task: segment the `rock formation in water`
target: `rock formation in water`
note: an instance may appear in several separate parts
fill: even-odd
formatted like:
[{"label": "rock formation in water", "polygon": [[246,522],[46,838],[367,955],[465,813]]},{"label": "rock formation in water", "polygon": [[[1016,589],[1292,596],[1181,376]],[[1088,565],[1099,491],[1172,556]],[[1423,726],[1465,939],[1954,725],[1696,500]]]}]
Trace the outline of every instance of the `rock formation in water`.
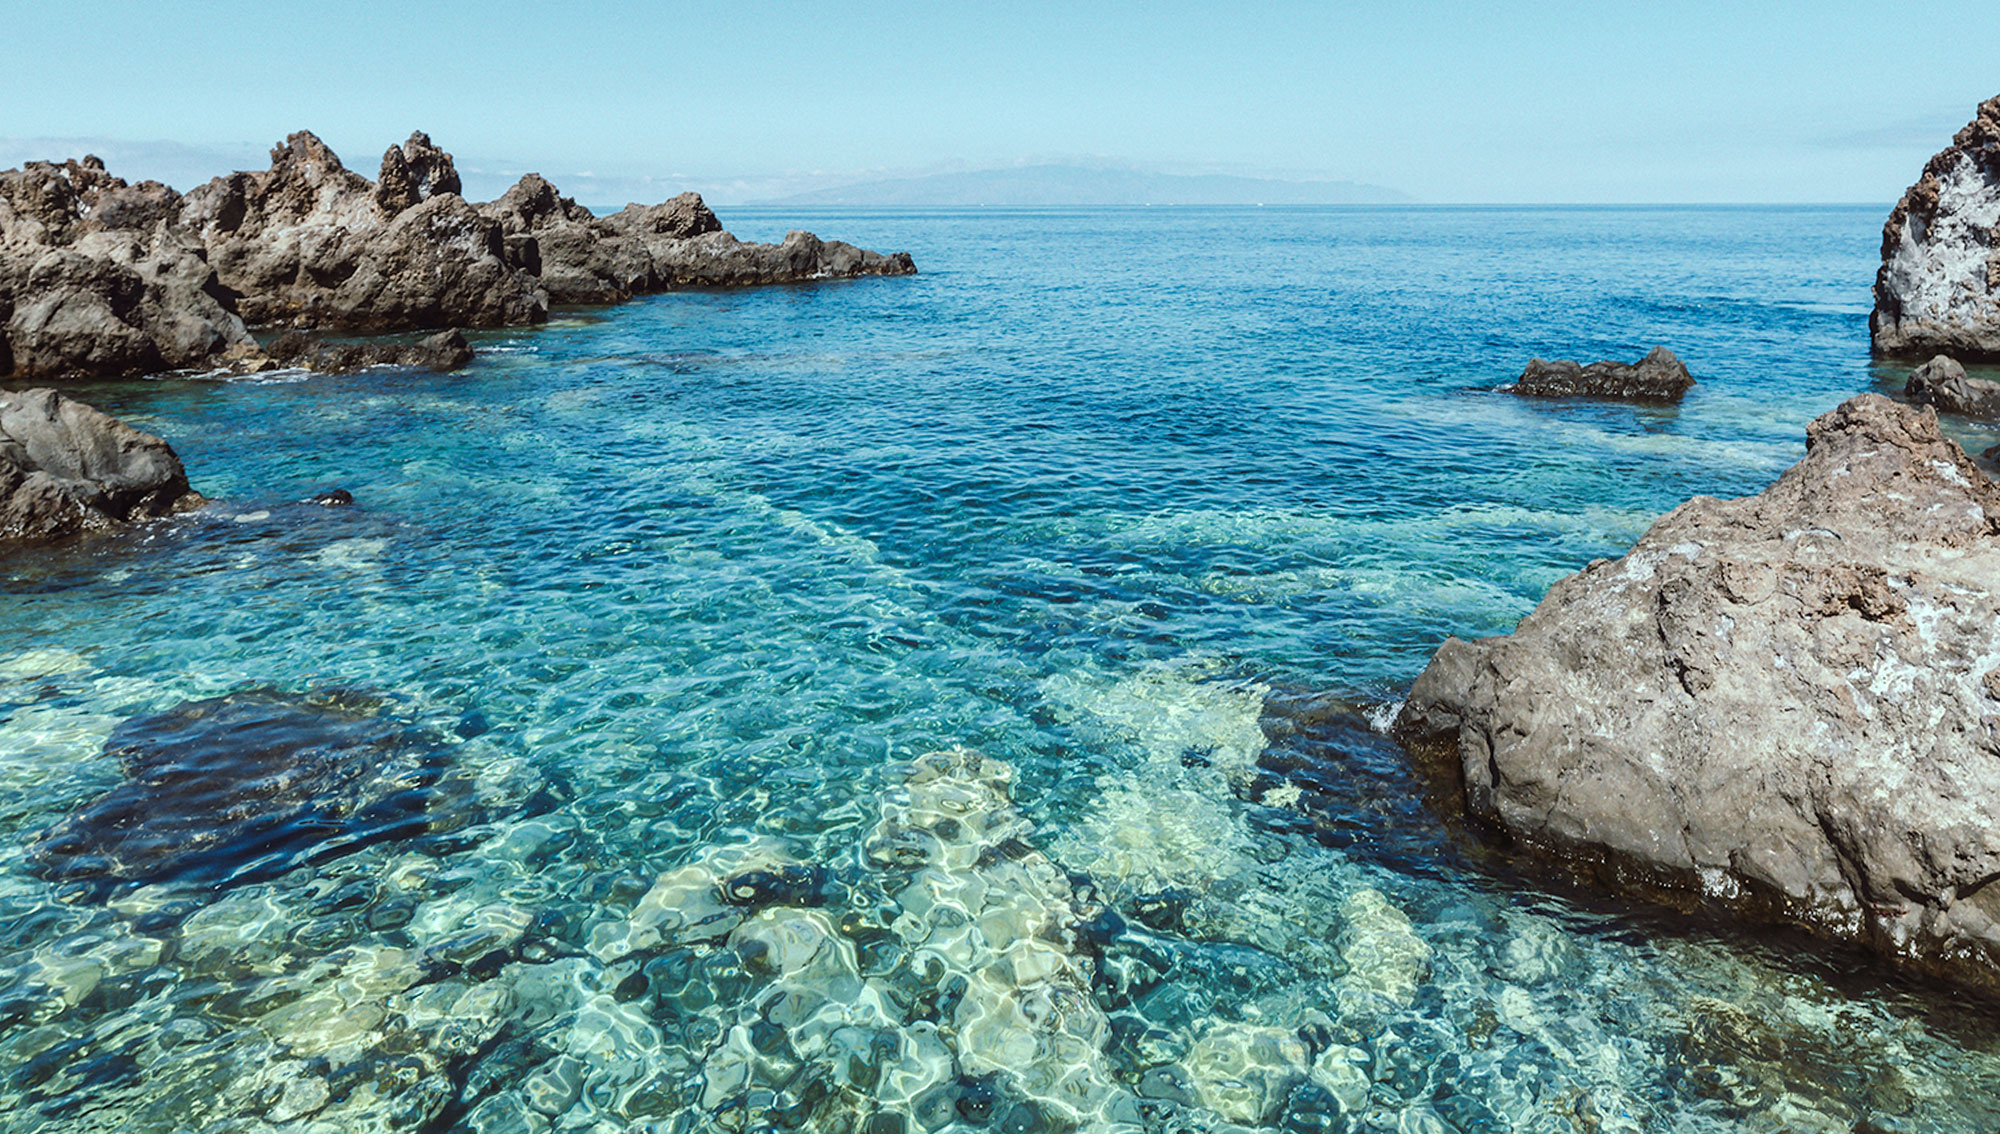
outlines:
[{"label": "rock formation in water", "polygon": [[1684,364],[1665,346],[1656,347],[1635,365],[1603,360],[1586,365],[1566,360],[1548,361],[1532,358],[1518,381],[1501,389],[1521,396],[1558,398],[1581,397],[1660,403],[1678,403],[1695,383]]},{"label": "rock formation in water", "polygon": [[298,865],[348,853],[384,839],[403,838],[427,832],[426,790],[438,777],[446,751],[379,713],[379,703],[351,695],[293,696],[264,690],[181,704],[168,712],[129,720],[112,734],[105,749],[122,764],[127,779],[44,834],[32,850],[35,868],[51,880],[100,884],[186,882],[214,887],[273,877]]},{"label": "rock formation in water", "polygon": [[1906,380],[1904,393],[1916,403],[1934,405],[1939,411],[1989,418],[2000,418],[2000,383],[1968,377],[1962,365],[1948,355],[1937,355],[1913,371]]},{"label": "rock formation in water", "polygon": [[267,354],[277,364],[333,374],[349,373],[373,366],[395,366],[442,371],[457,370],[470,363],[475,353],[461,332],[452,330],[437,333],[412,343],[382,342],[331,342],[317,339],[303,332],[287,332],[267,345]]},{"label": "rock formation in water", "polygon": [[205,502],[190,487],[181,462],[167,443],[49,389],[33,389],[20,392],[0,392],[0,545],[42,542],[81,532],[103,530],[130,521],[188,510]]},{"label": "rock formation in water", "polygon": [[1728,501],[1697,496],[1658,521],[1623,559],[1597,562],[1558,583],[1511,635],[1469,642],[1449,638],[1416,683],[1396,725],[1397,734],[1467,814],[1522,844],[1653,896],[1687,894],[1745,917],[1792,922],[1951,978],[2000,988],[2000,845],[1992,826],[2000,795],[2000,492],[1938,428],[1935,414],[1866,394],[1810,424],[1807,455],[1760,495]]},{"label": "rock formation in water", "polygon": [[728,235],[695,193],[597,218],[535,174],[485,206],[466,202],[452,158],[421,132],[386,152],[376,181],[350,171],[318,137],[299,131],[273,150],[270,169],[219,177],[182,195],[153,181],[129,186],[92,157],[60,165],[40,162],[0,173],[0,376],[101,376],[227,366],[255,370],[268,365],[246,324],[368,333],[528,324],[545,320],[549,304],[611,302],[675,287],[756,285],[915,272],[908,254],[882,255],[796,231],[778,245],[743,243]]},{"label": "rock formation in water", "polygon": [[1962,359],[2000,359],[2000,127],[2000,95],[1980,105],[1973,121],[1957,133],[1951,145],[1928,160],[1918,181],[1906,191],[1885,223],[1870,326],[1874,349],[1880,353],[1919,356],[1946,351]]}]

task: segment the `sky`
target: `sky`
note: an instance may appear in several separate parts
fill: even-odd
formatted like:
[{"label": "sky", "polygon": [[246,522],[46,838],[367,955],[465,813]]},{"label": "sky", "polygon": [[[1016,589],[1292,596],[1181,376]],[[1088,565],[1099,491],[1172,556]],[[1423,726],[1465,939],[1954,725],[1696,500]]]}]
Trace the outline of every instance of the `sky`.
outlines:
[{"label": "sky", "polygon": [[0,165],[94,149],[119,173],[186,186],[203,176],[266,163],[265,151],[293,129],[310,128],[371,177],[384,147],[421,128],[456,156],[470,194],[492,193],[532,169],[590,204],[696,188],[716,202],[756,199],[860,180],[1053,161],[1382,185],[1432,203],[1892,202],[1984,99],[2000,93],[2000,3],[1605,3],[1107,3],[710,0],[704,4],[407,0],[397,4],[219,0],[202,4],[0,0]]}]

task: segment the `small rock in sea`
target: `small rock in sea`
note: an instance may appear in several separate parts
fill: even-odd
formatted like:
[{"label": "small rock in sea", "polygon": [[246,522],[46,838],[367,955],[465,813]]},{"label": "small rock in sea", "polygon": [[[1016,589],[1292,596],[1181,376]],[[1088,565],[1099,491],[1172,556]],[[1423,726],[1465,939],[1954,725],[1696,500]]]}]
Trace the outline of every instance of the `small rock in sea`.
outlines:
[{"label": "small rock in sea", "polygon": [[265,689],[180,704],[167,712],[128,720],[113,732],[104,751],[119,758],[126,780],[46,831],[32,848],[33,870],[52,881],[88,881],[107,888],[122,883],[197,882],[218,887],[269,878],[299,865],[357,851],[368,844],[427,832],[429,791],[446,763],[447,750],[382,713],[379,701],[353,694],[292,695]]},{"label": "small rock in sea", "polygon": [[1929,404],[1941,411],[1988,418],[2000,417],[2000,383],[1968,377],[1962,365],[1950,356],[1939,354],[1915,369],[1906,380],[1905,395],[1919,404]]},{"label": "small rock in sea", "polygon": [[1586,365],[1566,360],[1548,361],[1532,358],[1519,379],[1501,390],[1521,396],[1558,398],[1585,397],[1656,403],[1678,403],[1695,383],[1684,364],[1665,346],[1656,347],[1635,365],[1603,360]]},{"label": "small rock in sea", "polygon": [[318,493],[308,498],[304,503],[328,507],[348,506],[354,504],[354,499],[350,492],[344,489],[333,489]]}]

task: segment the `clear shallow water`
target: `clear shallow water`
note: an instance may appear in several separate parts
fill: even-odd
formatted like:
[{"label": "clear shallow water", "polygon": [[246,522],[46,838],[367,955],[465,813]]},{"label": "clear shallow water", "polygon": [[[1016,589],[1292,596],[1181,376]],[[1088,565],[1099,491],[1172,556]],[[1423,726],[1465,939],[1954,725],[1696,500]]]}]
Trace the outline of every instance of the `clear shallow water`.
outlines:
[{"label": "clear shallow water", "polygon": [[[917,256],[920,277],[793,289],[662,296],[483,339],[466,372],[92,385],[77,395],[173,440],[214,508],[105,542],[0,559],[0,965],[0,1129],[100,1129],[920,1129],[1993,1130],[2000,1055],[1986,1023],[1780,941],[1683,931],[1521,886],[1453,849],[1386,743],[1337,707],[1392,703],[1443,635],[1504,632],[1557,577],[1624,547],[1687,495],[1754,492],[1801,453],[1804,423],[1856,391],[1892,388],[1902,370],[1870,365],[1865,327],[1878,209],[1240,210],[730,214],[733,232],[769,240],[793,224]],[[35,838],[121,783],[112,730],[204,697],[338,690],[429,739],[442,765],[397,783],[429,800],[425,835],[355,839],[286,873],[221,885],[170,877],[96,890],[51,877]],[[1657,342],[1677,349],[1702,382],[1679,409],[1526,402],[1488,393],[1532,356],[1635,358]],[[291,849],[339,843],[337,807],[293,825]],[[330,511],[290,503],[336,485],[360,506]]]}]

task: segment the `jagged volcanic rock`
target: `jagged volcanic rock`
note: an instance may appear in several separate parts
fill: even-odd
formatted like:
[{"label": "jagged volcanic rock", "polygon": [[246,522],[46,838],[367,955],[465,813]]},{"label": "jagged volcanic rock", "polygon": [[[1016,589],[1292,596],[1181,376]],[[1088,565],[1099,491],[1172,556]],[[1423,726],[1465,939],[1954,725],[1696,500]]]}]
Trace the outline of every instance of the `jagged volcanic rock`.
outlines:
[{"label": "jagged volcanic rock", "polygon": [[1531,359],[1519,380],[1501,389],[1521,396],[1558,398],[1583,397],[1659,403],[1679,403],[1695,382],[1684,365],[1670,349],[1659,345],[1634,365],[1604,360],[1585,365],[1566,360],[1546,361],[1539,358]]},{"label": "jagged volcanic rock", "polygon": [[187,510],[205,502],[190,487],[180,460],[164,440],[134,429],[90,407],[46,388],[14,393],[0,391],[0,544],[41,542],[84,531],[104,530],[125,522]]},{"label": "jagged volcanic rock", "polygon": [[0,376],[100,376],[196,367],[258,370],[269,366],[244,324],[371,333],[529,324],[545,320],[549,303],[611,303],[640,293],[690,286],[741,286],[914,272],[908,254],[885,256],[795,232],[780,246],[737,242],[694,193],[598,218],[532,174],[497,201],[479,207],[465,201],[452,157],[419,131],[384,154],[378,181],[352,171],[317,137],[302,130],[272,150],[270,169],[221,176],[182,195],[154,182],[133,186],[107,174],[101,162],[31,163],[0,178]]},{"label": "jagged volcanic rock", "polygon": [[1623,559],[1597,562],[1558,583],[1511,635],[1470,642],[1449,638],[1413,687],[1396,733],[1469,815],[1531,849],[1603,868],[1599,876],[1650,894],[1695,894],[1745,917],[1792,922],[1957,979],[2000,988],[2000,843],[1993,824],[2000,799],[2000,492],[1938,428],[1935,414],[1866,394],[1811,423],[1807,455],[1761,495],[1731,501],[1697,497],[1659,520]]},{"label": "jagged volcanic rock", "polygon": [[34,162],[0,173],[0,358],[0,373],[35,378],[82,374],[112,376],[204,365],[233,353],[253,352],[255,345],[196,242],[167,223],[181,200],[172,190],[153,181],[134,186],[108,174],[99,159],[90,157],[61,164]]},{"label": "jagged volcanic rock", "polygon": [[1980,105],[1972,122],[1958,132],[1951,145],[1928,160],[1918,181],[1902,197],[1885,223],[1870,326],[1874,349],[1882,354],[1923,356],[1944,351],[1964,360],[2000,359],[2000,223],[2000,95]]}]

